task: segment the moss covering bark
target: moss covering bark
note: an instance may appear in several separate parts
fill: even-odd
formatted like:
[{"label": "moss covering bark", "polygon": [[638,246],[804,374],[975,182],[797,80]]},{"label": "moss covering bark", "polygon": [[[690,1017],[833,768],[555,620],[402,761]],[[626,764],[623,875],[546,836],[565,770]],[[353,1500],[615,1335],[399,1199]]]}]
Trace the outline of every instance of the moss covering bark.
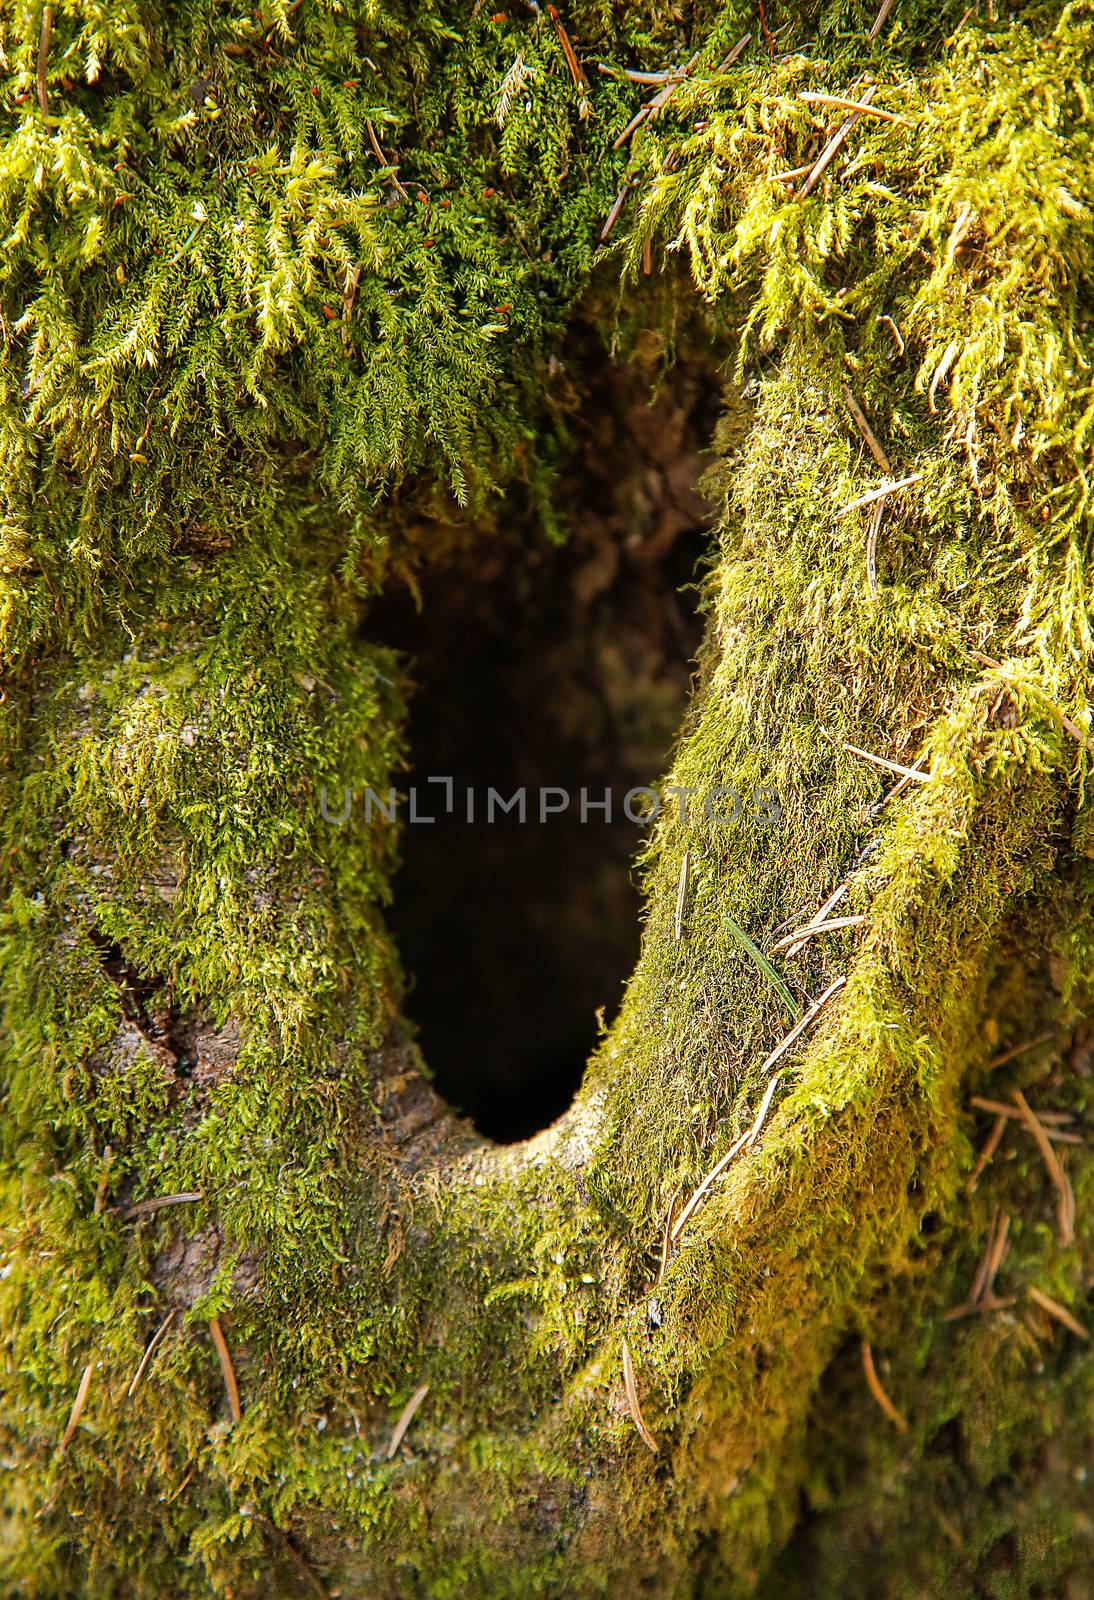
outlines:
[{"label": "moss covering bark", "polygon": [[[861,5],[790,6],[760,27],[744,5],[482,9],[446,6],[16,3],[0,23],[0,216],[3,748],[3,1562],[9,1590],[46,1595],[450,1595],[741,1594],[1086,1593],[1094,1555],[1082,1490],[1094,1394],[1085,1349],[1027,1295],[1031,1285],[1089,1323],[1091,1163],[1065,1150],[1078,1221],[1069,1239],[1034,1144],[1016,1128],[971,1197],[976,1091],[1088,1113],[1092,871],[1089,816],[1091,300],[1090,6],[1022,5],[1000,18],[898,3],[875,40]],[[384,790],[401,756],[398,664],[367,642],[367,599],[394,573],[428,561],[427,518],[460,498],[485,537],[510,502],[559,524],[550,484],[566,442],[558,369],[581,391],[569,330],[582,307],[625,352],[646,329],[666,352],[697,305],[738,353],[710,489],[719,509],[702,671],[667,781],[698,792],[686,819],[666,808],[646,852],[643,956],[570,1114],[524,1146],[491,1148],[436,1102],[403,1029],[399,965],[382,923],[397,841],[381,821],[323,822],[320,787]],[[763,1129],[661,1254],[668,1223],[757,1114],[789,1016],[739,938],[767,947],[848,883],[839,912],[862,920],[773,958],[798,1010],[845,977],[815,1025],[785,1057]],[[995,1211],[1012,1218],[998,1311],[947,1322],[973,1276]],[[861,99],[868,87],[894,121],[862,115],[812,192],[774,175],[813,164],[849,112],[804,94]],[[644,93],[612,67],[693,66],[663,112],[614,148]],[[702,812],[712,785],[779,796],[728,827]],[[904,490],[843,513],[882,480],[844,393],[849,389]],[[908,1429],[895,1432],[859,1375],[864,1336]],[[847,744],[924,771],[904,791]],[[243,1406],[234,1419],[211,1329],[225,1338]],[[624,1378],[624,1340],[654,1455],[638,1435]],[[393,1452],[392,1426],[422,1384],[429,1390]]]}]

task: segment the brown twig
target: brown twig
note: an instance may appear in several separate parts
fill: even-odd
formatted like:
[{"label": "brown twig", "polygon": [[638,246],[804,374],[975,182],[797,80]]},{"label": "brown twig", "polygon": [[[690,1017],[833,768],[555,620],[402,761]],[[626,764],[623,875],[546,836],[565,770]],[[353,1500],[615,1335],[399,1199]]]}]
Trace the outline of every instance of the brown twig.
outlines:
[{"label": "brown twig", "polygon": [[[809,922],[804,926],[811,926],[826,919],[829,913],[839,904],[849,891],[850,883],[849,878],[839,885],[818,909]],[[796,954],[799,947],[798,943],[794,943],[787,952],[788,958]]]},{"label": "brown twig", "polygon": [[747,32],[737,43],[715,69],[715,75],[719,75],[735,64],[752,39],[752,32]]},{"label": "brown twig", "polygon": [[885,23],[893,6],[894,0],[884,0],[868,35],[869,40],[873,41],[877,37]]},{"label": "brown twig", "polygon": [[875,502],[880,501],[897,492],[922,481],[925,474],[920,472],[898,480],[887,482],[855,499],[839,509],[836,514],[837,519],[841,519],[852,512]]},{"label": "brown twig", "polygon": [[423,1384],[414,1391],[401,1412],[394,1426],[384,1457],[390,1461],[396,1454],[416,1413],[429,1392],[429,1384]]},{"label": "brown twig", "polygon": [[[862,115],[862,111],[856,111],[846,120],[824,148],[798,193],[797,199],[803,199],[808,197],[839,150],[853,127]],[[868,105],[874,91],[872,84],[863,95],[863,102]]]},{"label": "brown twig", "polygon": [[846,405],[858,429],[877,463],[890,478],[892,471],[888,457],[874,434],[864,413],[848,383],[844,380],[841,385],[841,391]]},{"label": "brown twig", "polygon": [[48,3],[43,6],[37,61],[36,81],[38,102],[43,118],[49,115],[47,86],[48,60],[53,18],[53,5]]},{"label": "brown twig", "polygon": [[800,927],[793,932],[785,936],[769,947],[767,954],[771,955],[790,947],[797,950],[808,940],[820,933],[839,930],[863,924],[867,919],[864,914],[857,914],[848,917],[814,921]]},{"label": "brown twig", "polygon": [[662,1236],[660,1259],[657,1277],[657,1284],[662,1281],[668,1266],[670,1250],[672,1242],[672,1228],[675,1209],[683,1185],[678,1185],[672,1196],[666,1216]]},{"label": "brown twig", "polygon": [[620,148],[630,137],[642,122],[656,118],[669,102],[682,82],[689,76],[699,56],[697,51],[681,71],[667,80],[664,85],[650,101],[643,105],[612,144],[612,150]]},{"label": "brown twig", "polygon": [[579,114],[582,119],[587,118],[591,110],[591,106],[588,96],[589,85],[587,77],[578,60],[569,37],[556,8],[552,5],[547,5],[547,11],[555,26],[560,45],[573,81],[578,90],[579,102]]},{"label": "brown twig", "polygon": [[1087,1328],[1064,1306],[1058,1301],[1031,1285],[1027,1287],[1027,1294],[1039,1307],[1082,1340],[1089,1341],[1090,1334]]},{"label": "brown twig", "polygon": [[381,168],[390,169],[390,176],[392,184],[403,200],[410,202],[410,197],[407,191],[398,178],[395,162],[386,155],[378,139],[371,121],[366,118],[365,126],[372,150]]},{"label": "brown twig", "polygon": [[761,1074],[769,1071],[804,1031],[814,1023],[822,1010],[834,994],[844,987],[847,979],[843,976],[839,976],[828,987],[765,1060],[759,1070]]},{"label": "brown twig", "polygon": [[903,356],[906,349],[906,344],[899,327],[895,321],[891,316],[886,314],[879,317],[879,322],[885,323],[889,325],[891,329],[898,346],[899,354]]},{"label": "brown twig", "polygon": [[947,347],[932,377],[928,392],[928,409],[933,414],[937,414],[937,407],[935,403],[935,397],[938,387],[945,378],[960,348],[959,342],[953,339]]},{"label": "brown twig", "polygon": [[167,1195],[150,1197],[130,1205],[120,1210],[119,1215],[122,1221],[130,1221],[152,1214],[161,1209],[179,1204],[200,1202],[204,1197],[202,1191],[189,1191]]},{"label": "brown twig", "polygon": [[878,500],[870,522],[865,555],[868,590],[871,597],[876,599],[878,592],[876,565],[876,550],[886,502],[883,498]]},{"label": "brown twig", "polygon": [[747,1131],[741,1135],[701,1182],[684,1206],[672,1227],[670,1237],[671,1243],[675,1245],[704,1195],[739,1153],[753,1144],[765,1120],[774,1092],[781,1075],[776,1072],[770,1080],[753,1123]]},{"label": "brown twig", "polygon": [[621,213],[632,184],[628,181],[624,183],[610,210],[600,233],[599,242],[602,243],[606,241]]},{"label": "brown twig", "polygon": [[870,1343],[863,1338],[861,1346],[862,1364],[867,1384],[873,1397],[883,1412],[898,1430],[904,1433],[908,1428],[908,1423],[900,1411],[896,1408],[883,1387],[877,1373]]},{"label": "brown twig", "polygon": [[143,1378],[158,1345],[175,1317],[176,1312],[172,1309],[156,1331],[146,1348],[140,1363],[127,1390],[126,1398],[131,1399],[137,1390]]},{"label": "brown twig", "polygon": [[226,1341],[218,1318],[214,1317],[209,1320],[208,1327],[219,1361],[224,1381],[233,1423],[238,1423],[242,1415],[239,1391],[236,1376]]},{"label": "brown twig", "polygon": [[818,92],[803,91],[798,94],[798,100],[810,105],[818,105],[853,111],[858,113],[905,126],[913,126],[910,120],[892,112],[870,105],[868,101],[857,101],[841,96]]},{"label": "brown twig", "polygon": [[685,851],[682,861],[676,902],[674,924],[674,940],[679,943],[682,933],[682,924],[688,877],[689,852]]},{"label": "brown twig", "polygon": [[[991,1112],[998,1116],[1014,1120],[1024,1120],[1018,1108],[988,1097],[974,1095],[970,1097],[970,1106]],[[1075,1114],[1071,1112],[1039,1109],[1035,1113],[1048,1132],[1065,1126],[1075,1120]]]},{"label": "brown twig", "polygon": [[993,1158],[1005,1131],[1008,1119],[1004,1116],[998,1116],[974,1166],[966,1185],[967,1192],[971,1194],[975,1191],[980,1177]]},{"label": "brown twig", "polygon": [[1054,1039],[1054,1033],[1048,1032],[1010,1048],[989,1061],[987,1065],[987,1070],[992,1070],[1011,1061],[1022,1054]]},{"label": "brown twig", "polygon": [[641,1411],[630,1350],[625,1337],[622,1341],[622,1354],[624,1383],[628,1406],[633,1421],[643,1441],[654,1455],[658,1452],[657,1442],[645,1422]]},{"label": "brown twig", "polygon": [[57,1456],[63,1454],[74,1436],[85,1407],[94,1371],[94,1363],[88,1363],[84,1369],[75,1399],[73,1403],[65,1429],[57,1449]]},{"label": "brown twig", "polygon": [[844,740],[842,747],[846,752],[853,753],[886,770],[894,772],[911,781],[930,782],[930,773],[917,770],[874,754]]},{"label": "brown twig", "polygon": [[1041,1122],[1029,1106],[1022,1092],[1014,1089],[1012,1096],[1037,1144],[1047,1171],[1057,1193],[1057,1213],[1060,1241],[1065,1247],[1072,1244],[1074,1237],[1075,1203],[1072,1187]]}]

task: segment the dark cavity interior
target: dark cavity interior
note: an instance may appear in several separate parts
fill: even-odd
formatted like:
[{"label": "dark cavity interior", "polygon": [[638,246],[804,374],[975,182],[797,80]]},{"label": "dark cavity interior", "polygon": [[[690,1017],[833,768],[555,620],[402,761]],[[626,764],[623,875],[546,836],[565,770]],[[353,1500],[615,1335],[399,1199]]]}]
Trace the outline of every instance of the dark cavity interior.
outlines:
[{"label": "dark cavity interior", "polygon": [[[682,717],[701,633],[697,584],[707,546],[707,508],[696,492],[717,395],[710,378],[681,372],[656,402],[627,392],[626,376],[608,368],[604,406],[576,422],[572,510],[562,545],[528,529],[450,537],[446,556],[432,556],[420,580],[420,606],[406,589],[387,594],[370,619],[369,637],[407,653],[413,685],[408,730],[410,769],[400,777],[402,858],[390,918],[410,984],[406,1008],[439,1091],[488,1137],[511,1142],[545,1127],[570,1104],[598,1035],[598,1014],[610,1022],[638,953],[640,908],[634,865],[645,831],[622,815],[626,792],[661,783]],[[526,790],[526,821],[500,809],[487,821],[487,793],[492,787],[505,801]],[[540,789],[565,789],[569,808],[540,822]],[[590,804],[582,822],[581,789],[592,803],[612,793],[612,820]],[[417,792],[417,811],[435,822],[412,822],[408,795]],[[426,780],[452,778],[452,814],[444,785]],[[467,818],[467,790],[474,790],[474,821]]]}]

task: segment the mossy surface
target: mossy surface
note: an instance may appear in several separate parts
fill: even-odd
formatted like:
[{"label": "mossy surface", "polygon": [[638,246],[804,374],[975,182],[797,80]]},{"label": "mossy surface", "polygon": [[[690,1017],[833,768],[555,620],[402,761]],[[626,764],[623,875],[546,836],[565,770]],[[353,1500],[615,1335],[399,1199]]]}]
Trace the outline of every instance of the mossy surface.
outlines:
[{"label": "mossy surface", "polygon": [[[749,8],[576,5],[560,18],[590,80],[576,84],[549,11],[325,4],[132,6],[17,1],[0,21],[0,182],[2,802],[4,1585],[27,1595],[506,1595],[863,1595],[1087,1593],[1094,1536],[1078,1490],[1094,1393],[1085,1349],[1025,1296],[1032,1284],[1090,1323],[1092,1171],[1082,1149],[1065,1151],[1079,1221],[1065,1243],[1035,1146],[1015,1129],[971,1198],[964,1184],[985,1124],[967,1097],[1024,1087],[1033,1104],[1090,1111],[1090,642],[1092,9],[1028,4],[999,19],[898,3],[876,41],[862,6],[788,7],[770,49]],[[665,809],[646,850],[644,953],[571,1113],[526,1146],[491,1149],[434,1101],[400,1023],[401,975],[383,920],[398,839],[360,806],[333,828],[319,795],[386,789],[401,757],[399,664],[367,642],[367,596],[430,557],[422,526],[465,514],[484,539],[509,504],[563,529],[550,487],[582,381],[568,333],[580,308],[621,351],[672,344],[699,307],[739,354],[709,487],[718,507],[701,675],[667,780],[694,795]],[[793,1020],[744,947],[804,922],[846,880],[839,913],[865,920],[772,957],[800,1012],[841,975],[847,983],[790,1053],[761,1134],[696,1210],[658,1271],[666,1220],[758,1114],[766,1059]],[[999,1313],[944,1321],[967,1291],[995,1208],[1013,1218]],[[902,121],[861,117],[813,193],[796,198],[774,174],[813,162],[846,113],[800,94],[863,95]],[[595,63],[658,69],[699,52],[689,81],[617,151],[641,91]],[[869,569],[870,506],[839,513],[882,479],[847,408],[847,384],[907,488],[887,498]],[[891,1432],[856,1365],[866,1336],[908,1432]],[[637,1436],[622,1379],[625,1337],[657,1456]],[[226,1337],[243,1401],[233,1423],[210,1326]],[[720,786],[747,799],[736,825],[706,817],[702,798]],[[925,771],[882,805],[895,780],[846,745]],[[387,1441],[407,1399],[429,1388],[391,1460]],[[634,185],[604,248],[597,235],[624,182]],[[1046,1042],[988,1073],[994,1055],[1044,1034]],[[67,1419],[88,1366],[87,1400],[63,1451]]]}]

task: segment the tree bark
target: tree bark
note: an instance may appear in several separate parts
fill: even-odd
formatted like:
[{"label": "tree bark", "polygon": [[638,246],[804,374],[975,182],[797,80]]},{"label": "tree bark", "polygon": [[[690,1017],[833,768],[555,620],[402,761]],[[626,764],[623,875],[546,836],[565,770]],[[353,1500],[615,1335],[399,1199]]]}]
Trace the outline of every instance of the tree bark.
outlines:
[{"label": "tree bark", "polygon": [[[82,0],[48,19],[28,2],[0,27],[8,131],[0,158],[3,471],[3,1086],[4,1568],[9,1589],[39,1595],[770,1596],[1091,1595],[1091,1164],[1081,1138],[1091,1092],[1090,549],[1090,9],[1023,6],[1005,20],[898,7],[877,31],[858,5],[753,19],[739,8],[576,5],[569,11],[294,6],[245,16],[197,4],[100,14]],[[369,634],[378,594],[431,572],[455,541],[469,590],[480,558],[517,563],[542,525],[580,516],[594,477],[574,441],[612,397],[606,343],[641,374],[733,359],[704,489],[713,509],[700,664],[643,862],[642,950],[622,1003],[565,1115],[520,1144],[492,1144],[443,1103],[413,1042],[387,914],[398,829],[339,795],[385,794],[402,769],[405,666]],[[677,518],[684,476],[667,467],[647,546]],[[637,470],[621,403],[607,478]],[[680,71],[676,91],[596,71],[598,67]],[[636,536],[627,512],[605,518],[602,545]]]}]

